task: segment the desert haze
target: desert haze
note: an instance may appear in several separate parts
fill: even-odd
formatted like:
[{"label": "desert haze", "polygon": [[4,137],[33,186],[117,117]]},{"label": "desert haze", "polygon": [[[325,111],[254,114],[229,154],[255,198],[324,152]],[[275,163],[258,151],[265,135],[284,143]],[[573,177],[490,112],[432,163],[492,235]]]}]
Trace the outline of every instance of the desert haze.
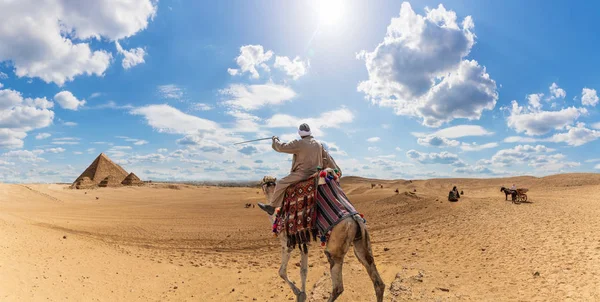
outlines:
[{"label": "desert haze", "polygon": [[[144,186],[77,190],[58,184],[0,184],[0,301],[287,301],[295,297],[277,273],[280,262],[280,248],[272,233],[268,216],[256,207],[245,208],[245,204],[262,201],[263,195],[259,188],[233,188],[164,184],[148,184]],[[364,214],[370,230],[376,264],[386,284],[385,301],[417,300],[424,301],[536,301],[600,300],[600,239],[600,174],[566,174],[540,178],[524,177],[505,179],[443,179],[411,181],[383,181],[346,177],[340,180],[344,190],[357,209]],[[375,297],[372,285],[364,269],[350,252],[344,270],[345,291],[338,301],[373,301]],[[309,256],[308,301],[324,301],[331,290],[328,263],[319,244],[314,242]],[[528,188],[529,203],[512,204],[499,189],[514,184]],[[298,254],[295,250],[288,273],[292,280],[299,280]],[[458,202],[447,202],[447,193],[454,184],[465,193]]]}]

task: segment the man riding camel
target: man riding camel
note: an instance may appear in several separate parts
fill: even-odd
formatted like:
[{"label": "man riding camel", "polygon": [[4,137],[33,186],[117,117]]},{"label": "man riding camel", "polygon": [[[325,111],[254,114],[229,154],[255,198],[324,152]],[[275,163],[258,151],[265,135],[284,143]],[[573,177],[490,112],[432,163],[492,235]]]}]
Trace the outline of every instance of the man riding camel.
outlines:
[{"label": "man riding camel", "polygon": [[272,216],[275,209],[282,206],[284,196],[287,187],[296,183],[307,179],[314,175],[318,172],[318,167],[336,169],[341,173],[341,169],[337,165],[333,159],[320,143],[313,138],[309,125],[303,124],[299,126],[298,133],[302,139],[297,139],[287,143],[281,143],[278,137],[273,137],[272,147],[276,152],[293,154],[291,173],[287,176],[277,181],[276,187],[269,204],[258,203],[258,206]]}]

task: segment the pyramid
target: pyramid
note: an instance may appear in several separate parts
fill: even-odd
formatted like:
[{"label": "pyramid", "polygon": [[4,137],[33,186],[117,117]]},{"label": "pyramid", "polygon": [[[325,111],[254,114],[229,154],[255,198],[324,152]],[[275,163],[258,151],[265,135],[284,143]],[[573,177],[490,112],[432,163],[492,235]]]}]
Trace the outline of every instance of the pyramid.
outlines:
[{"label": "pyramid", "polygon": [[77,178],[73,184],[75,187],[79,183],[90,183],[97,185],[104,180],[109,176],[112,176],[110,183],[118,182],[119,185],[129,174],[121,167],[108,158],[104,153],[101,153],[83,173]]},{"label": "pyramid", "polygon": [[126,185],[139,185],[143,184],[139,177],[132,172],[121,182],[121,184]]}]

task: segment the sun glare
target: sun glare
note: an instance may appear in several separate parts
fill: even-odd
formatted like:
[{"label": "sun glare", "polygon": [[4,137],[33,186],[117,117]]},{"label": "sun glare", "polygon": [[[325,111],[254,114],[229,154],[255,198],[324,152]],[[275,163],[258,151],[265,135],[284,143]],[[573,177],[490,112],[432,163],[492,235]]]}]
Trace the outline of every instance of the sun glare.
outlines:
[{"label": "sun glare", "polygon": [[329,26],[335,25],[340,22],[342,17],[344,8],[343,4],[341,0],[322,0],[318,2],[318,9],[320,25]]}]

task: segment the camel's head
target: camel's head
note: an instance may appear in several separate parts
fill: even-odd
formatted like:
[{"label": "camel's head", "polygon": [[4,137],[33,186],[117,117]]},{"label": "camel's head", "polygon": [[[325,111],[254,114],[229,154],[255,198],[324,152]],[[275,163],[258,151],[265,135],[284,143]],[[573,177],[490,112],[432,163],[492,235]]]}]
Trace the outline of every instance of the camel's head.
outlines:
[{"label": "camel's head", "polygon": [[260,184],[263,191],[263,192],[269,201],[271,196],[273,194],[275,189],[276,183],[277,178],[270,176],[264,176]]}]

